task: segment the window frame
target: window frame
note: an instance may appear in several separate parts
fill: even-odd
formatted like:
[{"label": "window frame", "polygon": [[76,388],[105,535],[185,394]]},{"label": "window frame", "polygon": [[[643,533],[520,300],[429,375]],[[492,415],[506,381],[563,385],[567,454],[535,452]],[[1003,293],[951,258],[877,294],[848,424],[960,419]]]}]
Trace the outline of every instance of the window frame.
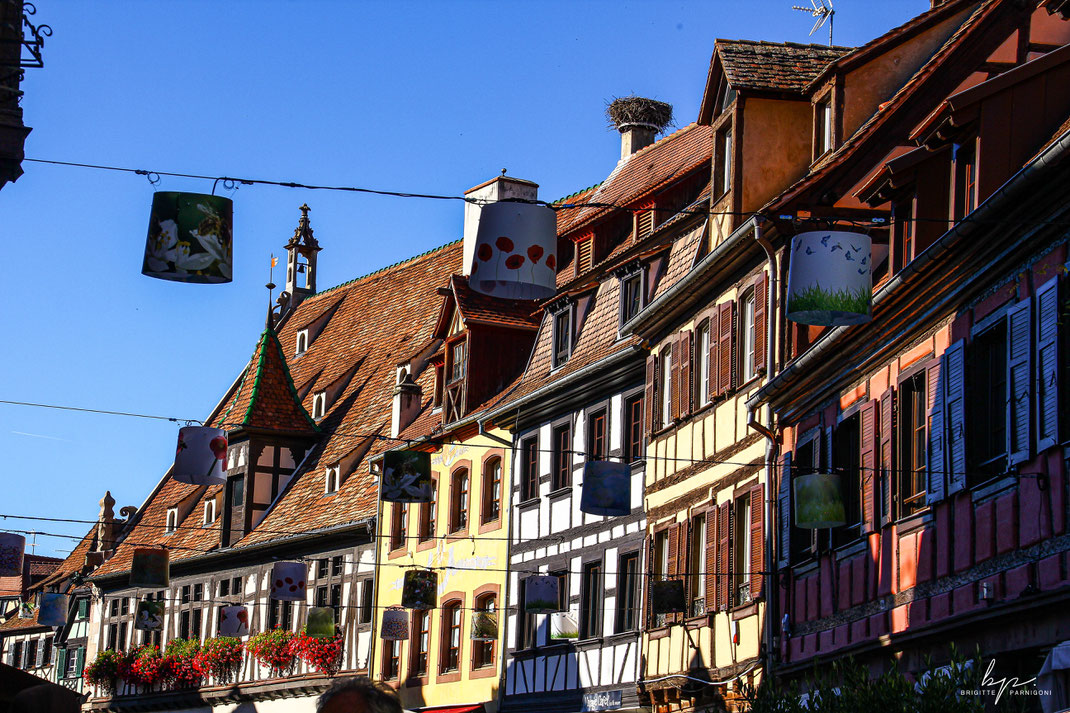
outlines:
[{"label": "window frame", "polygon": [[592,560],[583,563],[582,567],[580,599],[579,636],[580,640],[602,638],[604,631],[604,619],[602,605],[605,599],[604,574],[601,560]]},{"label": "window frame", "polygon": [[469,513],[471,502],[471,465],[466,461],[457,465],[450,474],[449,516],[448,520],[449,530],[448,534],[453,535],[466,533],[468,529]]},{"label": "window frame", "polygon": [[716,132],[716,151],[717,163],[716,167],[715,202],[730,192],[733,186],[733,127],[731,122],[728,122]]},{"label": "window frame", "polygon": [[178,525],[178,507],[169,507],[166,516],[165,535],[170,535],[177,531]]},{"label": "window frame", "polygon": [[218,507],[216,497],[205,500],[203,510],[203,525],[209,525],[215,522],[218,517]]},{"label": "window frame", "polygon": [[[705,510],[693,511],[688,522],[690,528],[688,537],[686,571],[689,579],[688,586],[687,617],[694,617],[704,616],[710,608],[710,604],[706,600],[707,580],[709,576],[706,572],[706,561],[707,551],[711,544],[707,542],[709,516],[714,518],[715,514]],[[701,600],[701,611],[698,606]]]},{"label": "window frame", "polygon": [[501,521],[504,463],[503,454],[493,452],[485,457],[482,467],[480,515],[480,524],[481,528]]},{"label": "window frame", "polygon": [[420,683],[427,683],[430,669],[430,648],[432,640],[432,610],[413,610],[413,624],[410,645],[409,663],[407,680],[413,680]]},{"label": "window frame", "polygon": [[644,427],[645,397],[644,392],[641,390],[624,398],[622,407],[623,441],[622,461],[629,464],[645,461],[644,440]]},{"label": "window frame", "polygon": [[640,599],[640,583],[642,575],[640,569],[640,551],[632,551],[618,555],[616,608],[614,632],[618,634],[638,630],[641,618],[639,605]]},{"label": "window frame", "polygon": [[315,420],[321,419],[325,416],[326,410],[326,390],[314,392],[313,395],[311,417]]},{"label": "window frame", "polygon": [[340,489],[341,484],[340,471],[340,466],[337,465],[333,466],[328,466],[325,470],[325,495],[332,495],[337,493]]},{"label": "window frame", "polygon": [[813,160],[815,161],[829,153],[834,149],[834,130],[832,96],[830,91],[814,102],[814,153]]},{"label": "window frame", "polygon": [[572,482],[572,427],[571,420],[566,420],[551,427],[552,440],[551,445],[551,492],[570,487]]},{"label": "window frame", "polygon": [[[965,389],[966,409],[965,430],[967,461],[966,486],[974,488],[1002,476],[1008,468],[1009,461],[1007,412],[1011,386],[1008,380],[1008,373],[1010,338],[1006,308],[1001,308],[975,325],[966,348],[965,373]],[[977,460],[978,444],[997,447],[983,460]],[[994,360],[990,358],[985,369],[981,369],[981,348],[986,348],[990,357],[995,357],[997,368],[991,368]],[[982,433],[983,428],[978,416],[985,411],[995,426]],[[982,382],[985,388],[976,388]],[[1001,385],[1002,391],[995,391]]]},{"label": "window frame", "polygon": [[738,328],[739,332],[736,336],[739,345],[737,349],[739,362],[738,366],[740,377],[740,384],[745,384],[758,376],[757,334],[755,321],[756,313],[756,293],[752,287],[742,292],[738,300]]},{"label": "window frame", "polygon": [[713,402],[713,389],[711,389],[710,376],[713,365],[711,361],[712,320],[706,317],[696,326],[694,339],[695,349],[695,397],[696,409],[700,409]]},{"label": "window frame", "polygon": [[521,440],[521,468],[520,497],[522,503],[536,499],[540,497],[539,450],[539,438],[536,434]]},{"label": "window frame", "polygon": [[[495,655],[496,651],[497,641],[479,641],[471,640],[472,649],[471,656],[473,672],[489,669],[493,670],[497,663]],[[498,613],[499,619],[501,615],[497,600],[498,591],[476,591],[473,601],[473,611]],[[499,631],[503,623],[499,621]],[[488,599],[491,604],[487,606]]]},{"label": "window frame", "polygon": [[672,383],[673,371],[672,367],[673,349],[673,343],[668,343],[663,346],[658,355],[659,363],[659,382],[657,391],[658,397],[658,430],[664,429],[673,425],[674,421],[672,413]]},{"label": "window frame", "polygon": [[[642,311],[646,304],[644,284],[645,268],[641,268],[624,274],[619,278],[620,304],[620,327],[624,326]],[[634,303],[634,313],[630,308]]]},{"label": "window frame", "polygon": [[895,499],[895,519],[902,519],[914,516],[927,508],[928,470],[927,375],[920,365],[900,374],[897,387],[895,447],[897,451],[897,469],[893,494]]},{"label": "window frame", "polygon": [[573,346],[572,305],[568,304],[550,315],[552,321],[551,340],[551,368],[556,369],[566,364],[571,356]]},{"label": "window frame", "polygon": [[300,356],[306,352],[309,346],[309,330],[306,328],[297,330],[295,338],[295,357]]},{"label": "window frame", "polygon": [[[463,612],[464,600],[454,595],[449,599],[443,602],[441,610],[442,624],[440,628],[440,640],[438,666],[439,682],[442,676],[460,676],[463,644],[463,627],[464,619]],[[456,637],[456,645],[453,644]]]},{"label": "window frame", "polygon": [[609,410],[605,407],[600,407],[587,412],[586,431],[585,462],[608,460],[609,418]]},{"label": "window frame", "polygon": [[401,671],[401,641],[393,640],[383,640],[383,664],[382,673],[383,679],[387,681],[399,680]]},{"label": "window frame", "polygon": [[407,537],[408,503],[392,502],[391,525],[391,531],[389,545],[392,553],[407,549]]},{"label": "window frame", "polygon": [[844,526],[831,529],[832,546],[836,548],[850,544],[861,537],[864,518],[862,488],[862,439],[861,410],[856,410],[851,413],[842,415],[833,430],[832,437],[831,471],[839,474],[847,521]]}]

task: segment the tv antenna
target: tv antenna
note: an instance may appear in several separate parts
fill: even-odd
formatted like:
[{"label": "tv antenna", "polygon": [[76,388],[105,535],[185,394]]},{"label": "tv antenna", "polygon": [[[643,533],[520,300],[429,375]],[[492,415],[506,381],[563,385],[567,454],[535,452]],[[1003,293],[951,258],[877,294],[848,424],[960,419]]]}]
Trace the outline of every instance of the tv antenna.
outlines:
[{"label": "tv antenna", "polygon": [[829,29],[829,39],[828,43],[830,47],[833,45],[833,21],[835,11],[833,7],[832,0],[810,0],[811,7],[797,6],[792,6],[793,10],[807,12],[817,19],[809,34],[811,36],[824,25],[827,19]]}]

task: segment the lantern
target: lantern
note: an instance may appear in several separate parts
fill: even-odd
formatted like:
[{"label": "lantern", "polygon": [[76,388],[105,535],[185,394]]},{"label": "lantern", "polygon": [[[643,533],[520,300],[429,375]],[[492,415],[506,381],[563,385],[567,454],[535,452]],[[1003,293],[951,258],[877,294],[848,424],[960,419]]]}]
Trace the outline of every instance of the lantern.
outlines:
[{"label": "lantern", "polygon": [[165,603],[162,601],[143,600],[138,602],[135,617],[134,628],[138,630],[149,631],[162,631],[165,608]]},{"label": "lantern", "polygon": [[306,565],[302,562],[275,562],[272,569],[270,598],[281,601],[305,601],[306,597],[307,577]]},{"label": "lantern", "polygon": [[329,607],[313,607],[309,609],[305,630],[305,633],[309,636],[315,638],[333,638],[335,634],[335,621],[334,610]]},{"label": "lantern", "polygon": [[812,231],[798,234],[792,240],[788,279],[787,318],[798,323],[819,326],[836,326],[860,324],[869,321],[872,294],[871,253],[871,239],[865,234],[842,231]]},{"label": "lantern", "polygon": [[845,505],[842,497],[840,477],[837,473],[815,473],[817,474],[797,475],[792,476],[795,502],[795,526],[800,528],[817,529],[842,526],[846,524]]},{"label": "lantern", "polygon": [[21,535],[12,533],[0,533],[0,577],[21,577],[23,573],[23,567],[25,543],[25,537]]},{"label": "lantern", "polygon": [[67,623],[68,605],[68,598],[65,594],[47,593],[42,592],[39,597],[39,608],[37,622],[43,626],[63,626]]},{"label": "lantern", "polygon": [[32,602],[21,602],[19,606],[18,619],[34,619],[35,608]]},{"label": "lantern", "polygon": [[469,286],[478,292],[495,297],[519,300],[546,299],[556,293],[556,216],[553,210],[545,206],[511,201],[501,201],[483,206],[480,212],[473,262],[470,268]]},{"label": "lantern", "polygon": [[543,614],[559,612],[561,609],[559,601],[559,592],[560,580],[557,576],[536,575],[527,577],[524,581],[524,608],[526,613]]},{"label": "lantern", "polygon": [[651,607],[654,614],[682,613],[686,611],[686,602],[683,579],[653,581],[652,588],[652,602]]},{"label": "lantern", "polygon": [[403,641],[408,639],[408,614],[405,610],[395,607],[384,610],[380,634],[381,639],[392,641]]},{"label": "lantern", "polygon": [[631,477],[630,465],[607,461],[590,461],[585,464],[580,505],[580,510],[588,514],[606,516],[625,516],[631,513],[630,491]]},{"label": "lantern", "polygon": [[401,604],[404,608],[415,609],[432,609],[436,607],[437,599],[438,576],[436,572],[429,570],[410,570],[405,572]]},{"label": "lantern", "polygon": [[574,640],[579,638],[579,627],[577,619],[571,612],[556,612],[550,615],[550,633],[549,638],[552,640]]},{"label": "lantern", "polygon": [[226,283],[232,280],[232,201],[227,198],[204,194],[173,192],[154,192],[142,272],[144,275],[167,280],[192,283]]},{"label": "lantern", "polygon": [[471,640],[476,641],[495,641],[498,637],[498,621],[497,612],[493,611],[474,611],[472,619]]},{"label": "lantern", "polygon": [[381,490],[383,501],[407,503],[417,503],[432,502],[432,482],[430,453],[410,450],[400,450],[398,451],[388,451],[384,454]]},{"label": "lantern", "polygon": [[187,426],[180,429],[172,476],[177,481],[195,485],[226,484],[226,460],[228,444],[226,432],[217,428],[193,426]]},{"label": "lantern", "polygon": [[237,637],[249,635],[248,612],[245,606],[238,605],[222,606],[221,609],[219,627],[219,635]]},{"label": "lantern", "polygon": [[169,584],[169,552],[162,548],[152,548],[138,547],[134,549],[129,580],[129,586],[155,589],[166,588]]}]

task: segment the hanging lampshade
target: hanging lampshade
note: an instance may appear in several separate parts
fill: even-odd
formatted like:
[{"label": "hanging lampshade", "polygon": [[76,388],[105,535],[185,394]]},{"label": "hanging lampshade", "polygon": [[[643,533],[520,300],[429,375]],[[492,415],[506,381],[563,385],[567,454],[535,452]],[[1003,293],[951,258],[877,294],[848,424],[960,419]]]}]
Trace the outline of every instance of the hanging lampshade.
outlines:
[{"label": "hanging lampshade", "polygon": [[23,619],[34,619],[35,607],[32,602],[21,602],[19,606],[18,618]]},{"label": "hanging lampshade", "polygon": [[169,584],[169,551],[162,548],[136,547],[134,551],[129,580],[129,585],[133,587],[141,587],[155,589],[166,588]]},{"label": "hanging lampshade", "polygon": [[390,502],[411,503],[432,502],[432,478],[430,453],[412,450],[385,451],[382,469],[383,473],[381,486],[382,500]]},{"label": "hanging lampshade", "polygon": [[546,299],[556,293],[556,216],[553,210],[545,206],[511,201],[501,201],[483,206],[480,212],[473,260],[470,271],[469,285],[478,292],[495,297],[520,300]]},{"label": "hanging lampshade", "polygon": [[22,576],[23,570],[25,543],[25,536],[12,533],[0,533],[0,577],[9,577]]},{"label": "hanging lampshade", "polygon": [[309,611],[307,620],[305,633],[309,636],[316,638],[333,638],[335,634],[335,613],[333,609],[329,607],[311,607]]},{"label": "hanging lampshade", "polygon": [[496,641],[498,637],[498,621],[497,612],[493,611],[475,611],[472,618],[471,635],[471,640],[476,641]]},{"label": "hanging lampshade", "polygon": [[192,283],[226,283],[232,280],[232,221],[233,205],[231,199],[205,194],[174,192],[154,192],[142,272],[144,275],[167,280]]},{"label": "hanging lampshade", "polygon": [[833,473],[817,473],[792,476],[795,504],[795,526],[800,528],[817,529],[836,527],[846,524],[845,506],[842,495],[840,475]]},{"label": "hanging lampshade", "polygon": [[555,576],[535,575],[527,577],[524,581],[524,608],[526,613],[545,614],[557,612],[561,610],[559,602],[559,578]]},{"label": "hanging lampshade", "polygon": [[180,429],[172,474],[172,478],[180,482],[197,485],[218,484],[226,484],[226,462],[228,443],[226,432],[222,429],[197,426],[187,426]]},{"label": "hanging lampshade", "polygon": [[245,636],[249,634],[248,613],[246,606],[236,605],[221,607],[219,627],[219,635],[235,637]]},{"label": "hanging lampshade", "polygon": [[432,609],[436,607],[437,601],[438,573],[430,570],[410,570],[405,572],[401,603],[403,607],[410,609]]},{"label": "hanging lampshade", "polygon": [[577,618],[570,612],[555,612],[550,615],[550,634],[549,638],[552,640],[574,640],[579,638],[579,627]]},{"label": "hanging lampshade", "polygon": [[860,324],[869,321],[872,295],[872,278],[871,239],[865,234],[843,231],[811,231],[798,234],[792,239],[788,279],[787,319],[798,323],[819,326],[836,326]]},{"label": "hanging lampshade", "polygon": [[41,593],[39,596],[39,610],[37,620],[38,624],[45,626],[63,626],[67,623],[68,607],[68,598],[66,595],[54,593]]},{"label": "hanging lampshade", "polygon": [[658,614],[680,613],[686,611],[686,601],[683,580],[677,579],[663,580],[653,582],[651,590],[651,606],[653,613]]},{"label": "hanging lampshade", "polygon": [[404,609],[394,607],[384,610],[380,634],[381,639],[392,641],[403,641],[408,639],[408,613]]},{"label": "hanging lampshade", "polygon": [[606,516],[625,516],[631,513],[631,476],[630,465],[607,461],[590,461],[585,464],[580,505],[580,510],[588,514]]},{"label": "hanging lampshade", "polygon": [[138,630],[149,631],[162,631],[165,609],[165,603],[161,601],[140,600],[138,603],[135,616],[134,628]]},{"label": "hanging lampshade", "polygon": [[272,569],[270,598],[281,601],[305,601],[306,597],[307,577],[307,569],[304,562],[275,562]]}]

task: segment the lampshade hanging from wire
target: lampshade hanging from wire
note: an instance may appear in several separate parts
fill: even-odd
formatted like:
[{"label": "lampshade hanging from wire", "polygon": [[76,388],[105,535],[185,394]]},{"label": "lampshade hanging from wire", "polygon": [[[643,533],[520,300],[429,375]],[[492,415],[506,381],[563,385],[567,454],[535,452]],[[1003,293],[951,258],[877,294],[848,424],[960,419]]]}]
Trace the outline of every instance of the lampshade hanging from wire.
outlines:
[{"label": "lampshade hanging from wire", "polygon": [[795,527],[807,529],[821,529],[841,526],[846,524],[845,506],[842,494],[840,476],[836,473],[813,473],[802,475],[797,474],[792,476],[795,506]]},{"label": "lampshade hanging from wire", "polygon": [[544,614],[553,613],[561,611],[559,593],[560,581],[557,576],[541,575],[533,575],[524,579],[524,609],[526,613]]},{"label": "lampshade hanging from wire", "polygon": [[226,636],[237,637],[249,635],[248,611],[246,607],[241,605],[222,606],[221,609],[219,627],[219,635]]},{"label": "lampshade hanging from wire", "polygon": [[383,501],[403,503],[418,503],[431,502],[432,496],[431,453],[412,450],[385,451],[383,460],[381,492]]},{"label": "lampshade hanging from wire", "polygon": [[226,283],[232,280],[232,241],[233,205],[231,199],[213,195],[177,192],[155,192],[153,198],[142,271],[144,275],[166,280],[191,283]]},{"label": "lampshade hanging from wire", "polygon": [[226,476],[228,440],[226,432],[222,429],[199,426],[188,426],[180,428],[172,476],[177,481],[194,485],[225,484]]},{"label": "lampshade hanging from wire", "polygon": [[588,461],[584,466],[580,511],[590,514],[604,516],[625,516],[631,513],[631,470],[628,464],[606,461]]},{"label": "lampshade hanging from wire", "polygon": [[165,601],[142,600],[138,602],[135,617],[134,628],[138,630],[147,631],[161,631],[163,626],[163,622],[165,610]]},{"label": "lampshade hanging from wire", "polygon": [[305,601],[307,586],[307,568],[304,562],[275,562],[272,568],[270,598],[281,601]]},{"label": "lampshade hanging from wire", "polygon": [[332,638],[335,634],[335,613],[333,608],[329,607],[311,607],[308,614],[305,633],[309,636],[315,638]]},{"label": "lampshade hanging from wire", "polygon": [[483,206],[480,213],[473,261],[470,270],[469,284],[475,291],[494,297],[522,300],[546,299],[556,293],[556,213],[546,206],[510,201],[501,201]]},{"label": "lampshade hanging from wire", "polygon": [[405,572],[401,603],[403,607],[411,609],[433,609],[437,606],[438,583],[438,573],[431,570],[410,570]]},{"label": "lampshade hanging from wire", "polygon": [[13,533],[0,533],[0,577],[21,577],[23,572],[25,544],[25,536]]},{"label": "lampshade hanging from wire", "polygon": [[392,607],[383,612],[382,624],[380,630],[380,638],[384,640],[393,641],[403,641],[408,639],[408,612],[402,608]]},{"label": "lampshade hanging from wire", "polygon": [[39,596],[39,609],[37,619],[38,624],[44,626],[63,626],[67,623],[68,609],[68,597],[62,594],[42,592]]},{"label": "lampshade hanging from wire", "polygon": [[150,547],[136,547],[134,550],[129,579],[129,585],[133,587],[142,587],[152,589],[160,589],[169,586],[169,553],[167,549]]},{"label": "lampshade hanging from wire", "polygon": [[872,261],[870,236],[861,233],[829,230],[804,232],[794,236],[791,243],[788,278],[787,319],[798,323],[819,326],[839,326],[860,324],[869,321],[872,296]]}]

